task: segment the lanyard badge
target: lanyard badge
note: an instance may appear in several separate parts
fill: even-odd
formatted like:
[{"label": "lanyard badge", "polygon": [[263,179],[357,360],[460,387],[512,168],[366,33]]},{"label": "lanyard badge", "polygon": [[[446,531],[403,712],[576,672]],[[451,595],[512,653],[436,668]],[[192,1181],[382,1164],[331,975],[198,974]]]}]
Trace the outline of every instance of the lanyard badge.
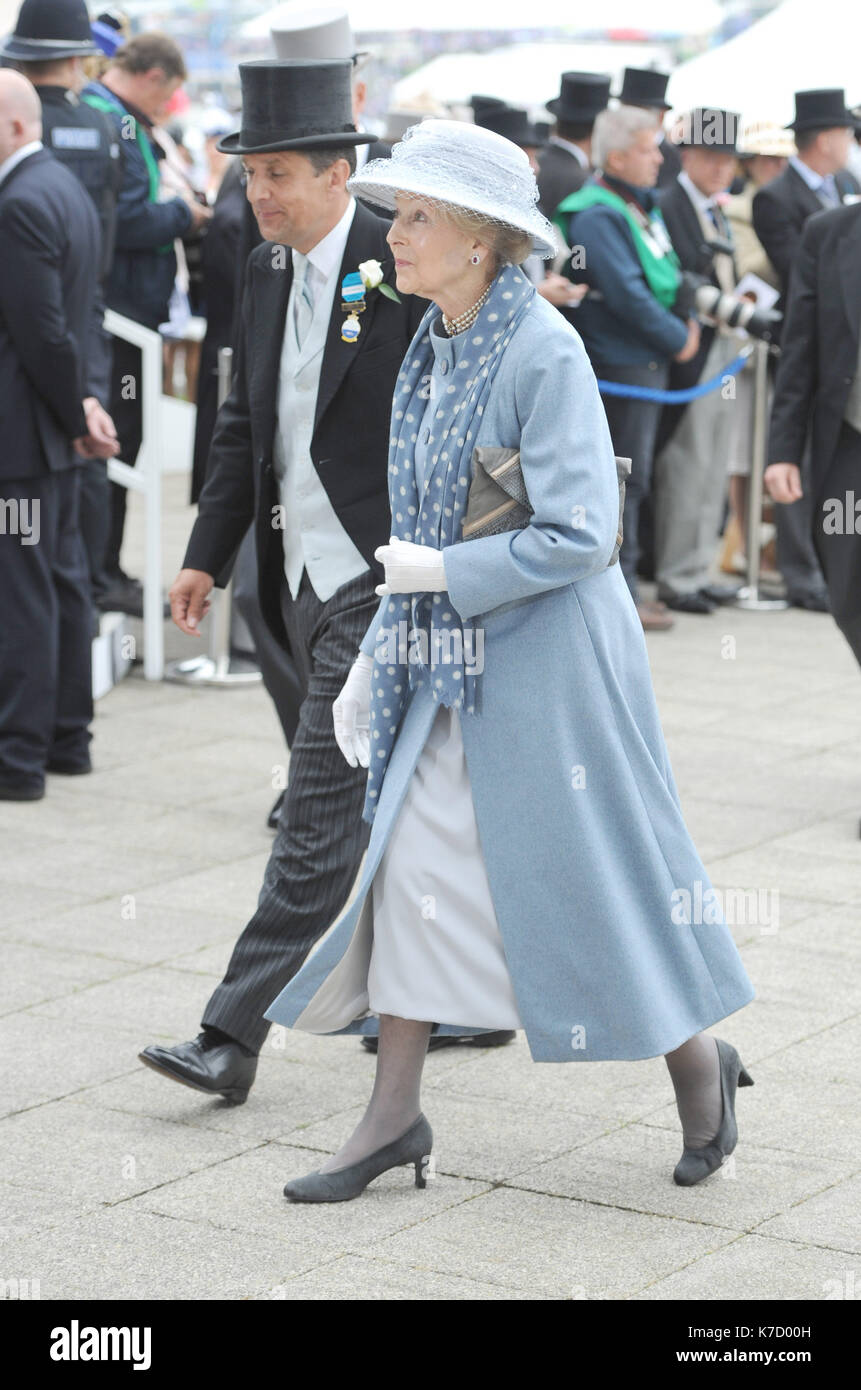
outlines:
[{"label": "lanyard badge", "polygon": [[342,326],[341,337],[343,342],[354,343],[362,330],[358,315],[365,311],[365,286],[359,273],[354,271],[344,277],[341,288],[342,310],[347,316]]}]

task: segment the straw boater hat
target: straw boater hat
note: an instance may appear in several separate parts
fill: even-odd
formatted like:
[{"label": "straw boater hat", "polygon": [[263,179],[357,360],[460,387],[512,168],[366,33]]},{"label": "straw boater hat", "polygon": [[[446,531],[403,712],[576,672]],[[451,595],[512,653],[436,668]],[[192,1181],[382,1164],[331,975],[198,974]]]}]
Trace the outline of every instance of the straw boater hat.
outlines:
[{"label": "straw boater hat", "polygon": [[398,194],[415,195],[480,216],[478,217],[530,234],[536,254],[547,259],[558,253],[553,227],[536,208],[537,188],[527,154],[515,144],[492,131],[463,122],[431,118],[409,129],[388,159],[373,159],[348,180],[347,187],[358,197],[394,211]]},{"label": "straw boater hat", "polygon": [[742,121],[739,131],[737,145],[737,153],[740,159],[758,156],[788,157],[796,152],[796,147],[792,132],[774,121],[746,119]]}]

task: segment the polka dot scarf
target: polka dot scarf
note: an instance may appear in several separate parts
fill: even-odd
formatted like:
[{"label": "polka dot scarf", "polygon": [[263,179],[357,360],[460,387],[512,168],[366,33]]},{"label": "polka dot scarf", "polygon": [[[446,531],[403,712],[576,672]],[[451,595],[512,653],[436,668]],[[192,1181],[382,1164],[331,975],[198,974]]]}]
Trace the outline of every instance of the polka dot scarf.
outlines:
[{"label": "polka dot scarf", "polygon": [[[493,281],[490,293],[472,326],[464,331],[464,342],[451,380],[445,376],[438,395],[436,378],[431,384],[434,356],[428,329],[440,310],[434,305],[426,312],[405,358],[394,392],[389,459],[389,488],[392,516],[392,536],[440,549],[460,541],[472,470],[473,445],[501,357],[535,292],[520,267],[505,266]],[[386,769],[409,692],[428,682],[434,701],[475,713],[478,675],[474,669],[477,651],[473,624],[463,622],[446,593],[391,594],[378,629],[371,688],[370,723],[370,761],[363,819],[372,822]],[[419,496],[413,454],[430,395],[434,407],[429,414],[428,462],[423,496]]]}]

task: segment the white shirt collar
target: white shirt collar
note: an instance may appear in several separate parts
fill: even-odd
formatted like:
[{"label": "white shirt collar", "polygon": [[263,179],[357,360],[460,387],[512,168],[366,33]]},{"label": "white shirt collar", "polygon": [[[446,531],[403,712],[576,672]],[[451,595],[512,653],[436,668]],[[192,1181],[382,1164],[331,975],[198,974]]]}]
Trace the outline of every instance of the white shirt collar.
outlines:
[{"label": "white shirt collar", "polygon": [[12,170],[27,157],[43,148],[42,140],[35,140],[20,147],[0,165],[0,185]]},{"label": "white shirt collar", "polygon": [[678,174],[678,181],[684,188],[696,208],[700,211],[706,213],[715,207],[715,198],[701,192],[693,182],[687,172],[683,170]]},{"label": "white shirt collar", "polygon": [[355,213],[356,203],[354,198],[350,197],[349,204],[337,224],[304,257],[293,248],[292,253],[294,276],[305,258],[315,271],[319,280],[328,281],[332,274],[336,273],[343,260],[346,243]]},{"label": "white shirt collar", "polygon": [[789,163],[813,191],[819,191],[826,182],[826,178],[815,171],[796,155],[790,155]]},{"label": "white shirt collar", "polygon": [[590,167],[589,160],[584,151],[577,145],[555,134],[550,137],[550,143],[560,147],[564,149],[575,156],[582,168],[587,169]]}]

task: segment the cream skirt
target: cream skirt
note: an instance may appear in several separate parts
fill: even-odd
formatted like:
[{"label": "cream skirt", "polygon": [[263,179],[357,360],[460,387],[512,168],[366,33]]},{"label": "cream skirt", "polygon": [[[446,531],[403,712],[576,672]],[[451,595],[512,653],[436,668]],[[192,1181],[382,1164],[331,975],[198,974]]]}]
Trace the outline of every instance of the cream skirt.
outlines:
[{"label": "cream skirt", "polygon": [[522,1028],[498,926],[480,843],[457,711],[440,705],[373,881],[373,943],[368,975],[370,1012],[439,1023],[494,1029]]}]

